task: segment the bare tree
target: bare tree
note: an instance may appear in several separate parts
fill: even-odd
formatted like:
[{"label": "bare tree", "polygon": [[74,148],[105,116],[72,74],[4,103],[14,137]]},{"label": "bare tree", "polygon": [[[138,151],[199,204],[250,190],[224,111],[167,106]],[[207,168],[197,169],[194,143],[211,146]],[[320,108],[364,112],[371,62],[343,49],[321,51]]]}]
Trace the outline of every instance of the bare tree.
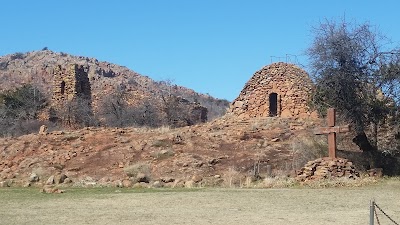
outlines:
[{"label": "bare tree", "polygon": [[81,98],[79,96],[70,101],[65,101],[62,105],[62,107],[59,107],[53,111],[53,115],[51,117],[57,119],[55,120],[62,124],[59,124],[64,126],[77,128],[81,127],[94,126],[98,125],[98,121],[92,110],[91,103],[91,99]]},{"label": "bare tree", "polygon": [[101,101],[99,105],[99,112],[100,116],[104,119],[105,125],[110,126],[118,126],[116,127],[129,126],[130,123],[131,125],[130,119],[128,113],[128,106],[125,99],[126,97],[126,93],[120,91],[104,97]]},{"label": "bare tree", "polygon": [[[388,40],[367,23],[361,24],[352,24],[345,21],[338,23],[331,21],[326,21],[314,29],[314,40],[311,46],[307,51],[311,64],[312,73],[316,83],[316,90],[313,101],[315,107],[322,113],[329,107],[335,107],[347,120],[352,122],[358,135],[352,140],[364,151],[370,151],[377,150],[377,128],[379,124],[383,122],[394,108],[395,105],[390,104],[391,99],[383,94],[391,84],[387,78],[386,80],[382,69],[393,61],[393,55],[399,51],[385,48]],[[367,137],[366,132],[367,129],[371,129],[372,137]]]},{"label": "bare tree", "polygon": [[4,92],[0,94],[0,128],[2,136],[6,136],[10,135],[13,136],[26,134],[37,130],[39,124],[37,121],[38,113],[47,105],[47,100],[42,93],[37,87],[30,85],[25,85],[21,87],[14,90],[9,90]]}]

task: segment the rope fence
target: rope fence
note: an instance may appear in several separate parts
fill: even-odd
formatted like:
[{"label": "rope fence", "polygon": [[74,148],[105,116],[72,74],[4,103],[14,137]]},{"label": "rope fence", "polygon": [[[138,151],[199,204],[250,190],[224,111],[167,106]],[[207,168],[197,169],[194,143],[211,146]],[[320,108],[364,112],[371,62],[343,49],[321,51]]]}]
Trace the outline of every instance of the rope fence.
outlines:
[{"label": "rope fence", "polygon": [[375,219],[378,225],[381,225],[380,220],[378,216],[377,208],[387,219],[389,219],[393,224],[398,225],[400,224],[398,223],[393,219],[378,205],[376,203],[373,199],[370,204],[370,225],[374,225]]}]

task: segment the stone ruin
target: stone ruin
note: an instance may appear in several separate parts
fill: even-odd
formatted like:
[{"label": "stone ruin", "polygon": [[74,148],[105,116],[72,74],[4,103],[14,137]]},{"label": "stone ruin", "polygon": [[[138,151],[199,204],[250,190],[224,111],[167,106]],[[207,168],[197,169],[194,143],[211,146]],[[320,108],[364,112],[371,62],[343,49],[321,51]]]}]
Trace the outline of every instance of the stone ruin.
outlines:
[{"label": "stone ruin", "polygon": [[308,104],[313,87],[313,83],[306,72],[293,64],[278,62],[264,67],[260,70],[256,72],[246,84],[240,94],[232,103],[229,111],[241,118],[266,117],[303,118],[318,117],[317,113],[310,110]]},{"label": "stone ruin", "polygon": [[89,99],[91,99],[91,88],[88,76],[88,74],[85,69],[82,65],[73,64],[69,64],[66,68],[62,68],[61,65],[57,65],[54,69],[54,77],[52,89],[53,91],[52,100],[52,104],[55,105],[62,103],[64,101],[71,101],[78,97]]},{"label": "stone ruin", "polygon": [[89,81],[87,69],[86,69],[81,65],[74,64],[70,64],[65,67],[58,65],[54,68],[53,72],[54,76],[53,75],[52,96],[50,113],[50,120],[54,121],[58,120],[60,115],[56,115],[55,111],[63,111],[65,108],[67,103],[75,102],[81,104],[87,104],[87,107],[91,114],[91,86]]},{"label": "stone ruin", "polygon": [[[49,119],[52,121],[63,121],[63,113],[65,112],[66,104],[71,103],[78,103],[77,107],[87,107],[90,112],[86,112],[92,115],[92,104],[91,85],[88,76],[87,68],[86,68],[81,65],[71,64],[64,67],[57,65],[53,71],[54,76],[53,79],[51,108],[49,114]],[[177,106],[170,109],[175,108],[180,109],[174,114],[180,114],[172,121],[174,126],[178,127],[183,126],[194,125],[194,124],[206,122],[208,110],[204,107],[197,103],[192,103],[187,100],[177,96],[174,96],[174,98],[168,99],[168,103]],[[73,120],[68,115],[66,119]],[[75,122],[73,121],[64,121],[68,123]]]}]

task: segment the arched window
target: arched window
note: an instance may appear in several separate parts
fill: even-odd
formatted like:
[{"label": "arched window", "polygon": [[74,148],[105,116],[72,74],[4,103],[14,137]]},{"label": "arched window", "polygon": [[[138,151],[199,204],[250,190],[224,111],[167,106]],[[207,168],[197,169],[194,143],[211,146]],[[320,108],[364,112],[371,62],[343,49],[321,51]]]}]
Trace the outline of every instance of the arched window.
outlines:
[{"label": "arched window", "polygon": [[269,116],[274,117],[278,115],[278,94],[276,93],[271,93],[269,96]]},{"label": "arched window", "polygon": [[65,81],[62,81],[60,86],[61,90],[61,95],[64,95],[65,91]]}]

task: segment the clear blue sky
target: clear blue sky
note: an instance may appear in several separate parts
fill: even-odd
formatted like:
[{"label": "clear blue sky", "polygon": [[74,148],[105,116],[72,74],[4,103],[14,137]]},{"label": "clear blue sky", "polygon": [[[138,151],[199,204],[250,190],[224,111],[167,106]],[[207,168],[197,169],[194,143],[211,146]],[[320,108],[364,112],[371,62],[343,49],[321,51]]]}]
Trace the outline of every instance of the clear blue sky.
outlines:
[{"label": "clear blue sky", "polygon": [[394,0],[379,1],[373,0],[344,0],[328,1],[314,0],[310,1],[290,0],[285,1],[241,0],[122,0],[118,1],[92,0],[71,0],[59,1],[53,0],[21,1],[1,0],[1,12],[0,55],[37,50],[47,47],[51,50],[96,58],[125,66],[141,74],[146,75],[156,80],[171,80],[175,83],[215,97],[232,100],[238,95],[245,83],[256,70],[271,62],[271,56],[298,55],[298,62],[307,65],[307,58],[302,54],[312,41],[311,27],[326,19],[341,19],[344,15],[348,21],[369,22],[389,37],[397,46],[400,41],[400,1]]}]

